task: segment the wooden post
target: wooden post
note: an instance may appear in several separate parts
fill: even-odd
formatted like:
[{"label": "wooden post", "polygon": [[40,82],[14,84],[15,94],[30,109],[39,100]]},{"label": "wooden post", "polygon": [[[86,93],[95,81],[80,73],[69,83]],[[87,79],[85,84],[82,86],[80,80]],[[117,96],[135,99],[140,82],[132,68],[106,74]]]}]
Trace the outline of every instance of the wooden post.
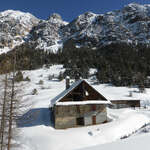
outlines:
[{"label": "wooden post", "polygon": [[68,75],[66,78],[66,89],[69,89],[70,87],[70,77]]}]

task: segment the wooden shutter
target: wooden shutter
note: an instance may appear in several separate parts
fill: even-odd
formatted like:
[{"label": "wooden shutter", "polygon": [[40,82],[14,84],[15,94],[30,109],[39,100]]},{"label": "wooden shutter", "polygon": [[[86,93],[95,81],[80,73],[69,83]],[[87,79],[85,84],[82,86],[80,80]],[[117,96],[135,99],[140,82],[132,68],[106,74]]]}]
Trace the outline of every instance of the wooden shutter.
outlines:
[{"label": "wooden shutter", "polygon": [[92,124],[95,125],[96,125],[96,116],[94,116],[96,115],[92,116]]}]

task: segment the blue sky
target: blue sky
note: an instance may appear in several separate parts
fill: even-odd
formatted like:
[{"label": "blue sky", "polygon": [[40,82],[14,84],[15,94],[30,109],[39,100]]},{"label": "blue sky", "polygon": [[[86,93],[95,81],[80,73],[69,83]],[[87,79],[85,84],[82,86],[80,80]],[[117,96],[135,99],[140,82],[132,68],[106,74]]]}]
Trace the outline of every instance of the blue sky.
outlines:
[{"label": "blue sky", "polygon": [[1,0],[0,5],[0,11],[9,10],[7,9],[20,10],[25,12],[29,12],[31,13],[37,17],[41,19],[47,19],[49,15],[55,12],[60,14],[64,20],[69,21],[73,20],[73,19],[79,15],[88,11],[91,11],[95,13],[104,13],[113,10],[119,9],[123,7],[123,6],[132,2],[136,2],[142,4],[150,4],[150,0]]}]

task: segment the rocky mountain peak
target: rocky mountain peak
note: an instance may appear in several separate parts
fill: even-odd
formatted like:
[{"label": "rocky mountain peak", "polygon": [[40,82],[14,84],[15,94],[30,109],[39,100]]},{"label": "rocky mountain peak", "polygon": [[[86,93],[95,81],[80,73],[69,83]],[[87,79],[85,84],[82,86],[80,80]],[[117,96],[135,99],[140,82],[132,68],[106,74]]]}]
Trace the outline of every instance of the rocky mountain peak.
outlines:
[{"label": "rocky mountain peak", "polygon": [[57,20],[61,20],[62,22],[62,17],[58,14],[56,13],[54,13],[48,17],[48,20],[52,22],[53,21]]},{"label": "rocky mountain peak", "polygon": [[83,28],[88,25],[92,23],[95,19],[97,15],[91,12],[87,12],[79,16],[74,20],[72,20],[74,21],[69,24],[72,24],[73,26],[73,24],[77,26],[83,26]]},{"label": "rocky mountain peak", "polygon": [[62,28],[68,24],[67,22],[63,21],[60,15],[56,13],[54,13],[47,19],[49,20],[44,20],[39,23],[31,32],[31,40],[33,44],[34,42],[36,46],[37,44],[37,48],[41,49],[45,49],[45,50],[49,49],[53,49],[55,52],[54,48],[55,46],[57,51],[59,47],[54,45],[59,45],[60,41],[62,40],[62,36],[61,29]]},{"label": "rocky mountain peak", "polygon": [[92,12],[87,12],[83,14],[78,17],[77,18],[78,21],[80,21],[84,20],[89,21],[89,20],[94,18],[94,17],[97,15]]},{"label": "rocky mountain peak", "polygon": [[113,43],[120,43],[145,44],[150,46],[150,5],[142,5],[135,3],[131,3],[119,10],[108,12],[104,14],[95,14],[91,12],[87,12],[80,15],[72,21],[68,23],[63,20],[59,14],[55,13],[50,16],[47,20],[42,20],[40,21],[29,13],[24,13],[17,11],[10,10],[0,13],[0,47],[11,47],[12,42],[20,40],[22,43],[26,35],[30,35],[30,39],[27,41],[35,44],[37,48],[47,50],[56,50],[66,42],[66,41],[71,40],[75,41],[74,44],[82,46],[98,47],[106,45]]},{"label": "rocky mountain peak", "polygon": [[17,45],[19,45],[24,42],[24,38],[28,35],[33,26],[37,25],[39,21],[39,19],[38,19],[29,13],[25,13],[20,11],[8,10],[7,11],[1,12],[0,15],[0,54],[8,51]]},{"label": "rocky mountain peak", "polygon": [[50,15],[46,21],[50,24],[55,24],[57,26],[63,26],[69,23],[66,23],[68,22],[63,21],[62,17],[58,14],[56,13],[52,13],[54,14]]},{"label": "rocky mountain peak", "polygon": [[31,29],[33,24],[35,25],[38,24],[39,20],[40,19],[38,19],[34,16],[32,14],[19,11],[11,10],[7,10],[5,11],[0,13],[0,22],[4,21],[13,20],[17,21],[19,23],[24,23],[25,25],[29,24],[27,25],[30,26]]},{"label": "rocky mountain peak", "polygon": [[128,11],[128,12],[135,11],[144,11],[145,10],[145,6],[143,5],[141,5],[137,3],[131,3],[127,5],[122,9]]}]

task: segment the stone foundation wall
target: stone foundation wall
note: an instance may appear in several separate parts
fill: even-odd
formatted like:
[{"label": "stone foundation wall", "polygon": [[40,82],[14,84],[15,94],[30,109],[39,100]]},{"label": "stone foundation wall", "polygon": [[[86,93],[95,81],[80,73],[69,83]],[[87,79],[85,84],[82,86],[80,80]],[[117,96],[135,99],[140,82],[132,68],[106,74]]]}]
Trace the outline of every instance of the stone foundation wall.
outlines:
[{"label": "stone foundation wall", "polygon": [[96,124],[102,123],[106,121],[107,120],[107,116],[106,107],[105,105],[96,105],[95,110],[93,110],[93,105],[91,104],[87,105],[75,105],[69,106],[71,105],[65,106],[60,106],[55,105],[54,108],[55,127],[57,129],[63,129],[67,128],[76,127],[80,125],[77,125],[77,118],[83,117],[84,121],[84,125],[91,125],[93,124],[92,120],[92,116],[96,115]]},{"label": "stone foundation wall", "polygon": [[55,117],[55,127],[56,129],[60,129],[71,128],[76,126],[76,118],[75,117],[71,117],[67,116],[69,117]]},{"label": "stone foundation wall", "polygon": [[96,116],[96,124],[99,124],[104,122],[107,121],[107,113],[105,112],[100,112],[102,113],[98,113]]}]

